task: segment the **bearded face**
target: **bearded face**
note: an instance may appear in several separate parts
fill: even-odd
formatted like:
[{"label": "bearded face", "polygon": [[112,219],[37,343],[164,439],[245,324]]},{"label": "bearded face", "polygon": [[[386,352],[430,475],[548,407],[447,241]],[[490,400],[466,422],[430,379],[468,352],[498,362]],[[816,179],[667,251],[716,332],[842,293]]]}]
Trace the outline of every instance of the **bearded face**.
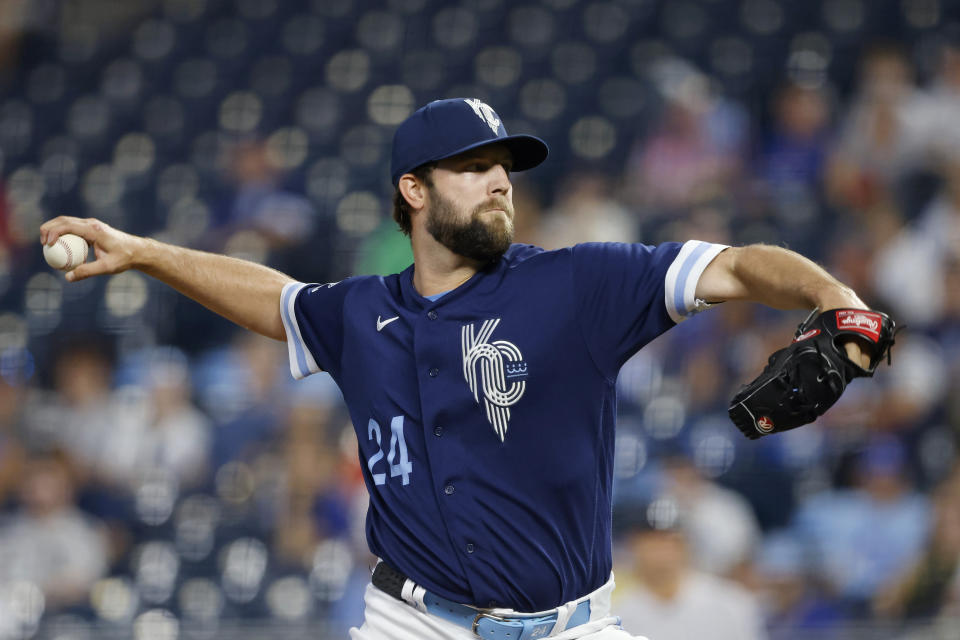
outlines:
[{"label": "bearded face", "polygon": [[[429,186],[431,204],[426,221],[426,229],[436,240],[456,254],[485,263],[497,261],[511,245],[514,234],[513,217],[514,213],[512,205],[507,198],[500,196],[491,197],[477,206],[467,216],[453,201],[443,197],[435,187]],[[504,214],[491,210],[502,209]]]}]

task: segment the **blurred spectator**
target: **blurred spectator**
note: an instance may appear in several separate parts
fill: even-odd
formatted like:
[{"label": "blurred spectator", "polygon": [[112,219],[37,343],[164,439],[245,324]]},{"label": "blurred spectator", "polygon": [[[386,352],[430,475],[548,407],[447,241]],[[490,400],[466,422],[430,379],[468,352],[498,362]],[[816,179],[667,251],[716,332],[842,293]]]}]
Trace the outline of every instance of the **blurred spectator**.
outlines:
[{"label": "blurred spectator", "polygon": [[825,267],[839,279],[858,292],[862,299],[873,305],[877,305],[878,295],[875,291],[875,272],[876,268],[875,257],[877,246],[873,239],[864,235],[861,227],[846,220],[831,239],[832,243],[824,252]]},{"label": "blurred spectator", "polygon": [[260,140],[251,140],[237,143],[232,149],[231,156],[228,161],[229,177],[235,188],[234,194],[219,222],[220,232],[232,232],[245,229],[253,230],[264,237],[272,248],[300,244],[309,238],[314,228],[316,213],[311,203],[302,196],[283,189],[281,185],[282,175],[265,142]]},{"label": "blurred spectator", "polygon": [[288,414],[284,450],[285,492],[285,504],[276,527],[275,545],[280,559],[289,563],[308,567],[312,554],[320,540],[334,537],[349,538],[351,491],[337,463],[340,451],[327,432],[332,407],[321,404],[300,402],[292,406]]},{"label": "blurred spectator", "polygon": [[686,400],[689,414],[694,416],[713,411],[726,399],[727,390],[724,378],[726,373],[721,353],[723,345],[719,343],[711,343],[698,350],[691,351],[683,369],[684,386],[686,393]]},{"label": "blurred spectator", "polygon": [[0,513],[14,492],[22,472],[25,454],[21,439],[23,426],[23,413],[25,401],[24,394],[25,389],[21,386],[15,386],[7,381],[4,376],[0,376]]},{"label": "blurred spectator", "polygon": [[926,327],[936,322],[942,313],[945,299],[945,271],[950,261],[960,258],[960,152],[955,150],[941,163],[944,182],[942,191],[920,215],[914,224],[905,227],[877,253],[874,286],[883,299],[898,316],[916,328]]},{"label": "blurred spectator", "polygon": [[[0,179],[0,261],[6,261],[8,258],[8,254],[14,243],[10,227],[10,208],[7,200],[5,180]],[[0,153],[0,172],[2,174],[4,158]]]},{"label": "blurred spectator", "polygon": [[852,617],[866,616],[871,600],[881,587],[903,571],[915,558],[921,549],[931,525],[931,512],[928,498],[914,490],[908,477],[906,453],[902,445],[891,436],[876,438],[862,453],[857,461],[854,488],[829,490],[812,496],[801,505],[794,524],[794,530],[809,550],[815,569]]},{"label": "blurred spectator", "polygon": [[349,628],[363,622],[363,591],[369,582],[370,569],[377,561],[369,552],[363,532],[368,497],[357,462],[355,431],[348,420],[345,424],[336,404],[342,402],[339,390],[327,376],[315,376],[291,393],[283,446],[283,485],[280,508],[274,528],[273,549],[278,563],[295,570],[309,572],[314,589],[325,606],[325,614],[335,637],[347,637]]},{"label": "blurred spectator", "polygon": [[934,495],[934,524],[923,552],[898,579],[878,593],[874,601],[874,609],[880,616],[905,620],[922,620],[943,614],[954,615],[960,612],[960,532],[960,467],[956,467],[952,476],[942,483]]},{"label": "blurred spectator", "polygon": [[[668,220],[663,220],[655,230],[649,228],[644,231],[642,241],[646,243],[657,243],[667,241],[675,241],[681,238],[692,238],[723,244],[737,244],[731,231],[731,224],[738,227],[738,234],[751,234],[754,230],[741,226],[734,220],[738,214],[735,203],[729,196],[721,196],[692,205],[689,210]],[[754,238],[759,242],[763,238]]]},{"label": "blurred spectator", "polygon": [[830,137],[831,111],[830,98],[822,85],[788,83],[778,90],[772,99],[773,121],[772,130],[763,141],[757,170],[765,196],[775,214],[778,225],[791,239],[791,247],[815,258],[822,250],[822,242],[828,219],[823,215],[820,190]]},{"label": "blurred spectator", "polygon": [[860,84],[842,124],[840,142],[831,160],[828,185],[829,191],[837,203],[852,210],[869,213],[892,200],[898,183],[923,157],[923,138],[914,125],[919,121],[919,95],[914,83],[913,70],[902,48],[894,44],[880,44],[869,47],[860,63]]},{"label": "blurred spectator", "polygon": [[0,4],[0,72],[5,72],[7,68],[15,66],[18,57],[20,40],[22,36],[22,30],[28,26],[30,9],[29,8],[30,3],[26,0],[7,0]]},{"label": "blurred spectator", "polygon": [[0,530],[0,583],[22,580],[37,584],[44,593],[48,610],[85,604],[90,586],[108,570],[108,545],[101,527],[92,519],[77,509],[74,502],[75,485],[69,460],[64,453],[55,452],[32,457],[27,461],[20,491],[21,508],[13,513]]},{"label": "blurred spectator", "polygon": [[135,355],[128,366],[137,368],[132,383],[124,388],[124,393],[137,417],[116,426],[104,446],[100,467],[116,484],[134,486],[146,478],[159,473],[183,487],[193,486],[203,479],[206,468],[210,435],[210,421],[192,404],[189,365],[184,354],[174,347],[151,349]]},{"label": "blurred spectator", "polygon": [[56,393],[43,421],[44,427],[52,430],[51,439],[63,443],[94,482],[93,493],[96,501],[129,494],[142,480],[158,471],[172,480],[188,486],[201,480],[206,465],[208,432],[207,419],[192,405],[188,366],[182,352],[158,349],[131,359],[130,369],[140,368],[130,383],[114,390],[114,366],[103,342],[70,345],[62,353],[55,364],[54,387]]},{"label": "blurred spectator", "polygon": [[636,143],[627,167],[627,192],[631,203],[645,213],[644,217],[674,213],[733,188],[742,169],[747,133],[746,117],[739,105],[719,98],[712,93],[707,78],[689,64],[676,58],[664,58],[652,64],[651,75],[664,100],[663,110],[651,133]]},{"label": "blurred spectator", "polygon": [[829,97],[823,86],[788,83],[779,89],[772,99],[773,121],[772,130],[763,143],[758,174],[765,186],[773,192],[775,201],[779,201],[783,198],[799,197],[808,198],[815,197],[814,191],[819,185],[826,157],[831,111]]},{"label": "blurred spectator", "polygon": [[920,104],[920,109],[911,125],[917,129],[929,158],[938,159],[955,155],[960,141],[960,124],[957,120],[956,115],[960,106],[960,25],[954,23],[943,29],[939,35],[940,45],[937,53],[936,70],[928,91],[923,94]]},{"label": "blurred spectator", "polygon": [[818,638],[838,638],[843,613],[819,587],[815,575],[811,575],[811,568],[801,543],[788,531],[780,530],[768,533],[760,547],[753,568],[755,589],[763,605],[763,611],[771,640],[789,640],[797,636],[797,632],[816,632]]},{"label": "blurred spectator", "polygon": [[629,211],[612,198],[610,180],[602,175],[586,172],[576,172],[561,180],[562,187],[555,204],[543,217],[538,245],[549,250],[572,246],[577,243],[609,241],[622,242],[636,242],[638,223]]},{"label": "blurred spectator", "polygon": [[859,385],[849,388],[850,398],[843,398],[844,410],[824,416],[826,423],[838,427],[838,432],[829,435],[851,436],[862,441],[873,433],[890,432],[914,434],[923,430],[938,414],[949,389],[949,369],[942,350],[936,342],[921,333],[907,330],[898,335],[894,358],[895,366],[885,368],[875,376],[875,385]]},{"label": "blurred spectator", "polygon": [[258,453],[270,447],[283,428],[285,389],[289,374],[286,366],[285,345],[250,332],[236,333],[231,348],[211,365],[213,370],[206,373],[209,379],[205,393],[205,403],[217,422],[214,432],[211,454],[212,470],[218,469],[225,463],[236,460],[252,461]]},{"label": "blurred spectator", "polygon": [[[320,209],[297,189],[286,184],[291,180],[282,164],[283,142],[270,142],[260,139],[246,139],[226,147],[226,196],[214,209],[212,225],[202,242],[207,249],[269,265],[303,281],[329,281],[334,271],[343,269],[345,265],[335,265],[339,256],[344,253],[344,238],[339,235],[335,215],[327,215],[327,209]],[[193,322],[218,332],[223,332],[224,325],[207,317],[206,309],[191,308],[198,317]],[[355,244],[348,255],[356,253]]]},{"label": "blurred spectator", "polygon": [[[947,366],[947,389],[960,389],[960,255],[946,263],[944,312],[933,332],[936,343],[942,350],[943,359]],[[945,420],[952,426],[955,440],[960,434],[960,394],[947,392],[939,399],[944,408]]]},{"label": "blurred spectator", "polygon": [[680,509],[673,500],[660,498],[643,507],[623,507],[616,519],[618,529],[624,528],[623,541],[632,559],[632,569],[628,575],[618,575],[615,606],[621,616],[624,629],[632,633],[645,635],[654,640],[687,640],[693,638],[709,638],[717,640],[758,640],[766,638],[758,603],[750,593],[735,583],[694,569],[690,564],[690,542],[687,538]]},{"label": "blurred spectator", "polygon": [[729,575],[739,566],[748,562],[761,537],[759,524],[748,502],[737,493],[716,484],[704,477],[690,458],[685,455],[672,455],[663,461],[665,473],[665,495],[674,500],[683,514],[683,526],[689,546],[689,555],[692,566],[698,570],[719,575]]},{"label": "blurred spectator", "polygon": [[69,339],[56,353],[53,365],[53,387],[54,395],[49,403],[49,410],[31,426],[39,431],[37,435],[43,446],[51,442],[63,444],[74,459],[83,467],[96,474],[100,469],[100,463],[105,461],[103,454],[115,432],[137,418],[136,409],[121,396],[114,393],[113,386],[114,363],[110,345],[103,340],[79,337]]}]

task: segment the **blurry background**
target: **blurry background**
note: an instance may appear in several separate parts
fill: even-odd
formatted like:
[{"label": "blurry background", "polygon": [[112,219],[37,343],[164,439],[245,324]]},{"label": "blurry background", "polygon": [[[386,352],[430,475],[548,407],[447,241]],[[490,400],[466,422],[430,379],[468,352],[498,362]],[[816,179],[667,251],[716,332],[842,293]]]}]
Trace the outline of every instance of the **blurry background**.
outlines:
[{"label": "blurry background", "polygon": [[94,216],[127,231],[270,264],[307,283],[333,281],[354,273],[390,273],[410,264],[409,246],[390,221],[389,149],[393,130],[415,107],[440,97],[479,96],[499,111],[510,131],[541,135],[551,146],[550,160],[535,172],[515,175],[518,240],[552,248],[586,240],[768,242],[802,251],[908,326],[893,352],[894,366],[854,385],[817,425],[753,443],[743,439],[726,418],[726,400],[788,340],[803,315],[729,304],[692,319],[643,350],[622,371],[616,474],[618,610],[629,630],[663,640],[682,638],[960,638],[960,472],[956,471],[960,405],[960,8],[958,0],[382,0],[0,0],[0,640],[339,638],[362,617],[362,593],[372,565],[362,534],[365,499],[353,434],[338,391],[324,374],[293,384],[283,345],[245,333],[135,271],[70,285],[42,261],[37,227],[55,214]]}]

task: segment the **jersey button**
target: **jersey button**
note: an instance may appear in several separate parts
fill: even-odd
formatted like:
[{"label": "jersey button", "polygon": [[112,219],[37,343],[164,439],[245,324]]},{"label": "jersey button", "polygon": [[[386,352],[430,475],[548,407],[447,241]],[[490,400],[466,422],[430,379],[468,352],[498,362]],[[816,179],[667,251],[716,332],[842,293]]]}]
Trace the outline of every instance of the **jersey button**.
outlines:
[{"label": "jersey button", "polygon": [[451,495],[455,492],[455,488],[452,484],[448,484],[444,489],[444,493],[447,495]]},{"label": "jersey button", "polygon": [[435,426],[433,432],[436,437],[441,437],[443,432],[443,428],[440,426]]},{"label": "jersey button", "polygon": [[439,368],[431,368],[428,372],[429,376],[434,378],[438,376],[439,372]]},{"label": "jersey button", "polygon": [[435,320],[439,317],[438,316],[437,312],[434,310],[430,310],[427,315],[430,320]]},{"label": "jersey button", "polygon": [[473,543],[468,543],[465,548],[466,552],[470,554],[474,553],[475,549],[475,548]]}]

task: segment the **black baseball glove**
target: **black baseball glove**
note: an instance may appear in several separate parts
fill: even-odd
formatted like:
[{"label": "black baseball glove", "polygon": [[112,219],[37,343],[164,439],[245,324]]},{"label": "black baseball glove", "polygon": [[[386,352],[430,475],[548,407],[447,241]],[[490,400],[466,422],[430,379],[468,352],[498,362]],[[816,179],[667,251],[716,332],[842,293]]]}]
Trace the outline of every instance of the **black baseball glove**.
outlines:
[{"label": "black baseball glove", "polygon": [[[750,439],[795,428],[813,421],[837,401],[851,380],[858,377],[871,377],[879,364],[885,357],[889,363],[891,349],[897,329],[894,321],[882,312],[859,309],[832,309],[818,315],[816,308],[798,328],[792,344],[772,354],[763,372],[753,381],[742,387],[732,400],[729,415],[734,424]],[[858,338],[862,348],[871,358],[869,368],[865,369],[848,358],[843,344],[845,336]]]}]

